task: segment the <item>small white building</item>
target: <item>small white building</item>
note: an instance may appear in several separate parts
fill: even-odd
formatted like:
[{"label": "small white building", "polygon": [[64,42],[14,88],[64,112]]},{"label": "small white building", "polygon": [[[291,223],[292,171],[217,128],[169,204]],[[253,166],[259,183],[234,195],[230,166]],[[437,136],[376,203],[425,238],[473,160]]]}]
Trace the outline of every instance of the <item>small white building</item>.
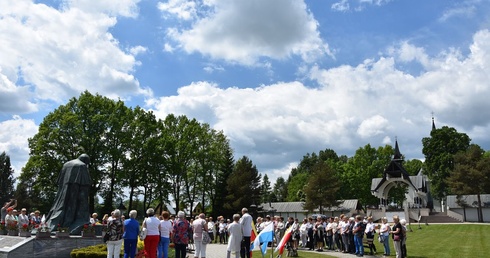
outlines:
[{"label": "small white building", "polygon": [[[478,202],[477,195],[465,195],[461,196],[459,204],[458,205],[458,200],[456,195],[448,195],[447,198],[447,215],[461,221],[466,222],[478,222]],[[490,222],[490,194],[481,194],[480,196],[482,208],[483,222]]]},{"label": "small white building", "polygon": [[[315,214],[319,214],[319,208],[314,210],[313,212],[309,212],[303,208],[304,202],[272,202],[270,203],[264,203],[259,206],[263,207],[259,214],[275,216],[276,215],[286,218],[289,217],[293,217],[301,220]],[[360,204],[357,199],[351,199],[347,200],[339,200],[340,203],[339,206],[327,208],[323,208],[323,215],[329,217],[337,217],[341,214],[345,214],[351,216],[358,213],[362,208]]]}]

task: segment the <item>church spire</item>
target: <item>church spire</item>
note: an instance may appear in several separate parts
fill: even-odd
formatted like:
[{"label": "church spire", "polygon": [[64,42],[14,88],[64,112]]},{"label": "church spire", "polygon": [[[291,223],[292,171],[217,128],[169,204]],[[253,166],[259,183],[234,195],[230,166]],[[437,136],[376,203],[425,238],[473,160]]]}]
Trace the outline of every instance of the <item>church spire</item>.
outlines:
[{"label": "church spire", "polygon": [[434,119],[434,114],[432,111],[432,131],[436,130]]},{"label": "church spire", "polygon": [[397,138],[395,138],[395,151],[394,155],[393,160],[402,160],[402,156],[400,152],[397,140]]}]

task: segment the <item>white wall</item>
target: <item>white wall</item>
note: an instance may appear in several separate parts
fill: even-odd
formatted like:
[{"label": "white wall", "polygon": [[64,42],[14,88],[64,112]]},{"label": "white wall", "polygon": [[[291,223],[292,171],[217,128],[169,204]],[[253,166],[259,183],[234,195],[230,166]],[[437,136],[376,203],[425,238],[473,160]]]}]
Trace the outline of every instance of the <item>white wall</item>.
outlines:
[{"label": "white wall", "polygon": [[[478,222],[477,208],[466,208],[466,221],[469,222]],[[490,208],[483,208],[483,218],[484,222],[490,222]],[[463,208],[451,208],[450,210],[453,212],[460,214],[463,218],[464,214]]]}]

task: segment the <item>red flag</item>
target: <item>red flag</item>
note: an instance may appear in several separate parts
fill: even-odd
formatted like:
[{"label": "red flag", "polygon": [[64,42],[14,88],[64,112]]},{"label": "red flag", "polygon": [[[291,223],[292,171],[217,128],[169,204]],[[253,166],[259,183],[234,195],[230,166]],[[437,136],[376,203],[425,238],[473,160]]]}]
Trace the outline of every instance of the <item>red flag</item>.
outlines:
[{"label": "red flag", "polygon": [[279,243],[275,250],[275,252],[279,251],[279,255],[282,255],[284,250],[284,248],[286,244],[289,240],[291,236],[292,232],[291,232],[294,225],[292,226],[291,226],[286,230],[285,234]]},{"label": "red flag", "polygon": [[[257,233],[255,225],[253,221],[253,219],[251,223],[252,225],[251,237],[250,240],[251,244],[255,242],[254,241],[258,234]],[[250,249],[250,257],[252,258],[252,249]]]}]

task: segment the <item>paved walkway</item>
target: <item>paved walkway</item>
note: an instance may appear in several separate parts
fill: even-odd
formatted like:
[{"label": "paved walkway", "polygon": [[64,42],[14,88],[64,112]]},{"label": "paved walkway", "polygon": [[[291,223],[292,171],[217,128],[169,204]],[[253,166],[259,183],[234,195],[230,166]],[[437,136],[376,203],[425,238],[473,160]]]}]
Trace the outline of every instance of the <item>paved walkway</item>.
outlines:
[{"label": "paved walkway", "polygon": [[[226,258],[226,253],[227,245],[221,244],[209,244],[207,245],[206,254],[206,258]],[[320,254],[329,255],[334,257],[347,258],[356,258],[358,257],[352,254],[347,254],[331,251],[318,252],[302,250],[299,251],[312,252]],[[375,255],[364,255],[364,257],[369,258],[377,257],[381,257],[383,255],[378,254],[377,256]],[[188,252],[188,258],[193,258],[194,254],[193,253],[189,254]],[[283,258],[287,258],[285,253],[284,252],[283,257]],[[307,255],[303,255],[302,257],[308,257]],[[261,256],[257,257],[261,258]],[[234,257],[233,255],[232,258]]]}]

